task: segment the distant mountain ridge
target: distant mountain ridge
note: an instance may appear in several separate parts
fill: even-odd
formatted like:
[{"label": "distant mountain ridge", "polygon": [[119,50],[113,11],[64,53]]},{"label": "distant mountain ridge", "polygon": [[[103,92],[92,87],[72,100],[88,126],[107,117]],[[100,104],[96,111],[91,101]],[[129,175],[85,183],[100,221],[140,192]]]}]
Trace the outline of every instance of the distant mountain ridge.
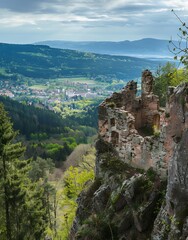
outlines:
[{"label": "distant mountain ridge", "polygon": [[51,41],[45,41],[34,43],[37,45],[47,45],[54,48],[66,49],[77,50],[87,52],[97,53],[101,54],[122,55],[133,56],[137,57],[150,58],[154,57],[155,58],[172,58],[173,54],[169,51],[169,42],[168,40],[164,40],[151,38],[144,38],[144,39],[132,41],[127,40],[118,42],[104,41],[63,41],[59,40]]}]

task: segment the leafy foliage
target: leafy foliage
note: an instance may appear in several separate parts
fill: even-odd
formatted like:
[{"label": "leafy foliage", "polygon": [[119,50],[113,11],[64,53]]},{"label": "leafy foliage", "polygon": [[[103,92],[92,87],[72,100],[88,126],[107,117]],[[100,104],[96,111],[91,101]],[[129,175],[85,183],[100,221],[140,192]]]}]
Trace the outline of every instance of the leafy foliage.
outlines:
[{"label": "leafy foliage", "polygon": [[57,207],[56,220],[59,224],[54,228],[47,228],[47,235],[55,240],[62,239],[67,239],[70,233],[70,229],[72,225],[75,215],[77,207],[77,203],[76,201],[78,197],[82,190],[88,186],[88,182],[92,182],[94,178],[94,161],[95,155],[94,157],[95,149],[90,147],[85,155],[82,156],[82,160],[79,160],[79,163],[77,167],[70,166],[65,172],[63,178],[59,181],[60,185],[55,186],[56,191],[55,196]]},{"label": "leafy foliage", "polygon": [[172,8],[172,12],[178,20],[181,25],[178,30],[178,41],[169,40],[169,49],[174,55],[174,59],[180,61],[180,64],[181,68],[179,69],[176,68],[175,65],[168,63],[158,71],[156,78],[154,90],[155,93],[159,95],[161,105],[164,106],[166,101],[167,96],[167,92],[168,86],[176,86],[183,82],[187,82],[188,80],[188,49],[187,45],[188,41],[188,28],[187,24],[183,21],[181,19],[176,13]]},{"label": "leafy foliage", "polygon": [[175,66],[169,63],[167,63],[164,67],[160,67],[157,72],[157,74],[155,78],[154,87],[154,93],[159,96],[161,106],[165,106],[166,100],[167,100],[167,96],[168,86],[170,86],[171,77],[173,73],[176,69]]},{"label": "leafy foliage", "polygon": [[33,181],[35,182],[40,180],[41,178],[45,179],[46,178],[48,174],[53,172],[54,168],[55,167],[53,162],[52,159],[43,159],[39,157],[36,160],[31,162],[31,168],[29,172],[29,178]]},{"label": "leafy foliage", "polygon": [[168,87],[171,86],[176,86],[183,82],[187,82],[188,80],[188,72],[186,68],[177,69],[175,65],[175,64],[168,63],[164,66],[159,68],[156,75],[154,85],[154,93],[159,96],[160,104],[161,106],[165,106],[167,99]]}]

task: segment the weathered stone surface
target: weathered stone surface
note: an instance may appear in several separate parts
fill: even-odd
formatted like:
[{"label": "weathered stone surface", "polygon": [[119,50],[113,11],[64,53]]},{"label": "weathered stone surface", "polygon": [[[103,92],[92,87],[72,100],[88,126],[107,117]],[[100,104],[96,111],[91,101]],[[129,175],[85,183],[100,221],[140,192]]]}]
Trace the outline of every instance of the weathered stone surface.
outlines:
[{"label": "weathered stone surface", "polygon": [[[120,158],[125,162],[130,164],[133,166],[145,169],[152,167],[157,169],[165,154],[166,150],[163,145],[165,137],[163,133],[162,135],[163,127],[160,118],[164,120],[163,116],[163,112],[159,111],[159,104],[158,97],[154,95],[152,91],[153,78],[150,71],[147,70],[143,72],[142,79],[142,93],[141,97],[136,97],[137,85],[135,81],[130,81],[124,89],[120,93],[116,93],[102,103],[99,107],[99,136],[105,141],[111,143],[118,153]],[[160,170],[161,174],[165,175],[166,165],[162,164]],[[101,116],[101,112],[105,112],[105,116]]]},{"label": "weathered stone surface", "polygon": [[148,94],[152,93],[153,89],[153,77],[150,71],[149,70],[145,70],[142,75],[142,82],[141,80],[142,84],[142,94]]},{"label": "weathered stone surface", "polygon": [[111,193],[111,190],[109,186],[107,185],[101,185],[99,189],[94,193],[93,200],[94,211],[97,212],[102,212],[105,207],[107,203]]},{"label": "weathered stone surface", "polygon": [[[80,196],[78,202],[79,206],[71,233],[74,238],[71,239],[81,239],[79,240],[92,239],[89,232],[93,231],[98,233],[98,239],[110,239],[109,235],[115,239],[148,239],[148,228],[153,225],[154,219],[153,211],[158,207],[158,192],[160,192],[161,186],[158,176],[152,180],[148,177],[146,173],[141,173],[136,169],[121,161],[118,157],[118,153],[109,147],[112,145],[100,139],[96,145],[99,149],[97,150],[98,172],[95,181],[101,180],[100,186],[96,185],[96,187],[91,190],[84,191]],[[107,233],[107,238],[105,233]]]},{"label": "weathered stone surface", "polygon": [[122,232],[123,233],[130,228],[133,223],[133,218],[131,213],[129,212],[123,216],[120,223],[119,222],[118,228],[118,232],[121,237]]},{"label": "weathered stone surface", "polygon": [[152,222],[154,221],[155,217],[154,211],[156,210],[157,203],[160,197],[159,193],[155,192],[152,192],[151,196],[147,203],[140,208],[139,211],[134,213],[134,223],[136,227],[139,232],[142,232],[150,228]]},{"label": "weathered stone surface", "polygon": [[143,175],[141,174],[137,174],[136,176],[136,174],[130,178],[129,179],[124,181],[122,184],[121,192],[122,192],[124,197],[125,197],[127,203],[130,205],[132,201],[135,196],[136,192],[135,193],[138,184],[139,182],[143,177]]},{"label": "weathered stone surface", "polygon": [[121,211],[127,204],[127,202],[124,196],[122,195],[124,194],[120,194],[115,204],[114,203],[114,208],[116,212]]},{"label": "weathered stone surface", "polygon": [[[188,83],[181,85],[174,89],[170,96],[168,104],[168,112],[169,114],[166,137],[167,136],[166,148],[170,149],[169,154],[170,160],[168,166],[168,181],[166,197],[166,201],[156,220],[155,225],[152,236],[153,240],[163,239],[174,240],[186,240],[188,237],[188,226],[187,222],[188,216],[188,106],[187,102],[188,94]],[[164,225],[161,229],[161,221]]]}]

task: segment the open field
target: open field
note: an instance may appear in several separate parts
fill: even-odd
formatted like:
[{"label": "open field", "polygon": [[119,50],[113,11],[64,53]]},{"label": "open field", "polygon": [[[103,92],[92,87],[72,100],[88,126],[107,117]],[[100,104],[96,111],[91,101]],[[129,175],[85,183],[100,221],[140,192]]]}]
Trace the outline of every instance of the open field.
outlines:
[{"label": "open field", "polygon": [[40,84],[41,85],[34,85],[29,87],[30,89],[35,90],[45,90],[49,87],[48,86]]}]

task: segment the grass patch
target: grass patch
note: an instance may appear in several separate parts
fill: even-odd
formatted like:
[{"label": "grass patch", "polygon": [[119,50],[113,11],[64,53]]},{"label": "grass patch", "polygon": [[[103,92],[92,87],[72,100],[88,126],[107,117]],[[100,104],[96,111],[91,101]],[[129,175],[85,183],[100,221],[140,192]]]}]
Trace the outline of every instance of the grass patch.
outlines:
[{"label": "grass patch", "polygon": [[44,85],[34,85],[28,88],[31,88],[29,89],[36,90],[46,90],[48,87]]}]

